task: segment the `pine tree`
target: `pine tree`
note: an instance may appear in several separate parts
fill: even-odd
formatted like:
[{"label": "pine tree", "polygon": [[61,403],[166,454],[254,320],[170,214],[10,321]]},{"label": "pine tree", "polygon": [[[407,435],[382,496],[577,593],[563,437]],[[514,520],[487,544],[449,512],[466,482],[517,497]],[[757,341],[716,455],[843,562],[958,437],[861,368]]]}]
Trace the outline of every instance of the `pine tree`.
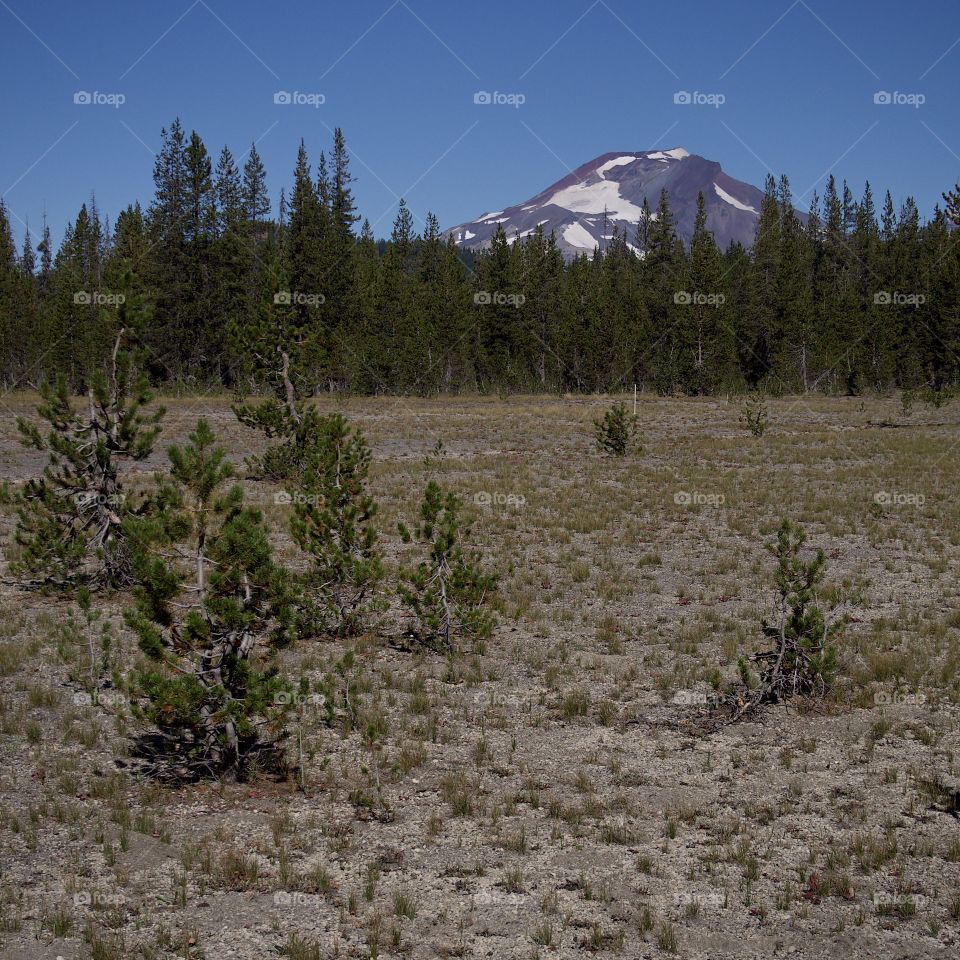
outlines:
[{"label": "pine tree", "polygon": [[315,385],[321,378],[329,345],[322,323],[320,303],[327,291],[322,253],[327,221],[327,211],[312,179],[305,146],[301,140],[294,175],[294,187],[289,199],[289,220],[284,236],[284,273],[289,284],[289,290],[280,292],[288,295],[287,312],[289,326],[296,331],[296,350],[289,350],[298,375]]},{"label": "pine tree", "polygon": [[111,306],[119,291],[105,289],[105,232],[94,203],[82,205],[75,220],[68,229],[55,260],[55,271],[51,281],[45,313],[44,334],[48,349],[38,374],[53,382],[58,374],[66,375],[70,388],[85,391],[90,374],[108,361],[116,329],[108,320]]},{"label": "pine tree", "polygon": [[470,528],[461,526],[460,514],[461,504],[455,494],[443,491],[435,480],[427,484],[417,524],[411,529],[401,522],[398,528],[404,543],[418,542],[427,552],[415,568],[402,567],[398,593],[412,616],[412,636],[428,647],[453,654],[455,635],[461,634],[473,640],[483,640],[489,637],[495,623],[488,606],[497,582],[496,575],[484,569],[478,551],[465,551],[464,544],[470,537]]},{"label": "pine tree", "polygon": [[[896,227],[890,243],[889,258],[889,294],[904,296],[922,295],[919,214],[913,198],[907,197],[896,217]],[[889,322],[897,332],[898,355],[897,362],[899,385],[904,388],[915,389],[928,385],[928,372],[925,368],[923,342],[922,311],[917,302],[889,302],[884,311],[890,315]]]},{"label": "pine tree", "polygon": [[213,371],[219,380],[218,360],[223,352],[222,327],[211,322],[216,313],[217,292],[214,285],[213,251],[217,227],[216,193],[210,156],[200,136],[193,130],[185,150],[185,218],[186,266],[189,289],[189,302],[186,320],[186,352],[192,369],[190,375],[195,376],[196,369]]},{"label": "pine tree", "polygon": [[4,203],[0,197],[0,365],[0,377],[5,384],[11,387],[19,383],[31,373],[35,349],[31,349],[31,344],[36,344],[36,282],[23,270],[22,259],[18,260],[12,232]]},{"label": "pine tree", "polygon": [[45,297],[51,274],[53,257],[51,236],[49,226],[44,215],[44,222],[41,240],[37,247],[40,257],[40,267],[38,277],[38,294],[41,299]]},{"label": "pine tree", "polygon": [[266,182],[266,172],[261,159],[256,149],[256,145],[252,144],[244,165],[241,192],[243,211],[246,222],[252,227],[251,236],[254,241],[262,241],[261,230],[270,212],[270,205]]},{"label": "pine tree", "polygon": [[413,217],[406,203],[405,199],[400,197],[398,213],[394,222],[391,234],[391,242],[399,257],[404,272],[409,272],[411,266],[416,238],[416,233],[414,228]]},{"label": "pine tree", "polygon": [[772,175],[768,175],[758,221],[756,236],[751,253],[751,264],[748,315],[745,339],[740,344],[742,351],[741,362],[746,372],[747,382],[752,386],[763,383],[771,371],[778,323],[776,295],[776,280],[781,239],[781,217],[776,184]]},{"label": "pine tree", "polygon": [[529,379],[538,390],[559,384],[561,376],[558,348],[559,325],[563,292],[563,261],[553,236],[545,237],[542,226],[538,226],[519,250],[522,261],[521,272],[524,283],[524,300],[519,309],[522,338],[518,344],[525,368],[529,371]]},{"label": "pine tree", "polygon": [[307,445],[305,466],[294,501],[294,515],[291,526],[293,540],[310,556],[311,566],[305,578],[306,594],[313,602],[321,625],[339,637],[362,633],[368,615],[380,606],[375,593],[384,574],[373,523],[378,507],[366,488],[372,453],[360,430],[351,430],[341,414],[333,414],[318,421]]},{"label": "pine tree", "polygon": [[620,402],[613,405],[605,413],[602,419],[593,420],[595,440],[598,450],[609,455],[623,457],[630,451],[637,433],[638,421],[636,416],[628,413],[624,404]]},{"label": "pine tree", "polygon": [[351,186],[354,179],[349,169],[349,157],[342,131],[338,127],[334,132],[334,144],[331,173],[325,189],[328,195],[325,201],[328,211],[323,247],[323,267],[326,279],[325,299],[321,311],[331,346],[332,354],[327,372],[327,382],[331,387],[344,385],[345,369],[349,364],[346,341],[359,320],[353,298],[356,238],[353,231],[358,218]]},{"label": "pine tree", "polygon": [[424,342],[420,327],[421,316],[413,309],[414,278],[411,276],[416,239],[412,215],[401,197],[398,213],[395,219],[390,241],[379,263],[374,324],[375,336],[380,340],[370,372],[379,379],[375,389],[379,392],[411,392],[417,388],[423,367],[423,354]]},{"label": "pine tree", "polygon": [[231,383],[236,381],[243,366],[243,358],[239,356],[231,336],[232,326],[248,319],[251,292],[254,288],[253,278],[249,274],[256,269],[256,261],[250,257],[249,233],[252,229],[245,218],[241,177],[229,148],[224,146],[218,161],[213,189],[215,198],[216,233],[211,246],[210,259],[212,298],[210,327],[219,334],[218,365],[221,380]]},{"label": "pine tree", "polygon": [[935,406],[941,406],[955,396],[960,385],[960,238],[957,231],[950,229],[947,215],[938,208],[935,215],[922,232],[920,251],[920,295],[924,298],[916,321],[920,329],[919,337],[926,387],[923,398]]},{"label": "pine tree", "polygon": [[145,273],[154,295],[156,308],[154,328],[149,337],[151,352],[151,375],[174,380],[183,374],[188,364],[187,358],[195,341],[191,334],[194,293],[190,285],[191,274],[187,249],[187,186],[186,137],[180,122],[177,118],[168,130],[161,130],[161,146],[154,165],[154,199],[147,212],[147,228],[151,246]]},{"label": "pine tree", "polygon": [[822,251],[818,280],[817,301],[819,306],[818,319],[822,354],[820,384],[826,388],[839,388],[852,394],[859,390],[859,358],[856,352],[858,343],[855,332],[850,323],[851,314],[855,312],[855,294],[851,284],[845,201],[838,192],[835,178],[831,174],[825,188]]},{"label": "pine tree", "polygon": [[689,296],[690,301],[681,312],[681,333],[679,339],[682,359],[680,365],[682,381],[688,390],[698,394],[715,392],[721,386],[730,386],[735,383],[736,346],[726,319],[727,299],[722,258],[711,233],[707,228],[704,196],[701,192],[698,196],[695,224],[688,260]]},{"label": "pine tree", "polygon": [[523,295],[519,284],[521,264],[499,223],[489,248],[482,252],[475,265],[475,297],[478,338],[478,364],[481,387],[486,390],[519,388],[522,382],[518,367],[517,297]]},{"label": "pine tree", "polygon": [[19,417],[17,426],[25,444],[50,455],[42,477],[29,480],[22,495],[15,538],[22,555],[11,565],[13,572],[35,585],[61,589],[83,584],[95,587],[117,587],[131,583],[131,561],[123,522],[133,511],[118,470],[121,463],[142,461],[151,453],[164,411],[162,407],[148,414],[145,408],[153,400],[145,376],[137,373],[133,354],[123,348],[126,331],[123,327],[118,333],[109,367],[92,376],[85,411],[74,409],[64,377],[54,387],[43,384],[37,413],[50,427],[45,436],[36,424]]},{"label": "pine tree", "polygon": [[148,662],[134,677],[135,690],[142,699],[141,714],[156,727],[156,735],[141,742],[139,752],[149,759],[151,773],[175,780],[211,777],[245,780],[259,765],[274,771],[283,769],[282,747],[290,689],[275,668],[275,651],[288,641],[284,578],[274,561],[261,513],[245,505],[241,486],[228,484],[234,474],[208,423],[201,418],[185,447],[170,447],[170,476],[159,475],[155,492],[144,515],[128,525],[135,548],[135,606],[126,612],[127,623],[135,632]]},{"label": "pine tree", "polygon": [[359,219],[350,185],[354,179],[349,170],[349,156],[341,128],[336,128],[334,132],[333,171],[331,186],[330,208],[333,225],[341,241],[349,246],[354,242],[354,225]]},{"label": "pine tree", "polygon": [[835,641],[846,620],[846,609],[839,595],[834,591],[830,610],[822,609],[826,560],[822,549],[809,559],[804,556],[806,537],[803,529],[784,519],[779,527],[776,541],[766,545],[778,562],[775,574],[776,596],[773,619],[762,623],[763,634],[774,643],[772,648],[755,655],[751,658],[762,665],[760,683],[745,695],[738,698],[735,719],[741,718],[764,704],[780,703],[797,696],[823,696],[835,680],[839,665]]},{"label": "pine tree", "polygon": [[232,408],[242,423],[263,432],[267,438],[280,440],[263,454],[251,457],[247,463],[261,478],[284,482],[295,480],[305,467],[306,447],[316,420],[305,401],[314,393],[329,346],[319,312],[323,274],[320,253],[327,217],[311,175],[305,147],[301,140],[294,175],[294,188],[290,201],[289,223],[285,224],[285,201],[281,195],[281,245],[265,248],[264,271],[272,276],[273,285],[263,285],[260,301],[246,316],[234,323],[232,337],[244,359],[244,372],[268,394],[263,400],[246,401],[241,395]]},{"label": "pine tree", "polygon": [[353,322],[350,328],[341,332],[340,348],[343,359],[343,372],[352,389],[365,393],[379,392],[387,381],[386,364],[388,345],[381,333],[381,318],[377,309],[380,267],[377,245],[369,221],[364,220],[357,245],[352,289],[350,299],[353,306]]},{"label": "pine tree", "polygon": [[29,228],[28,224],[25,229],[21,255],[19,259],[18,265],[21,272],[26,278],[33,279],[36,268],[36,260]]},{"label": "pine tree", "polygon": [[221,236],[229,230],[235,230],[244,222],[242,185],[239,170],[228,147],[224,145],[218,159],[213,186],[217,232]]},{"label": "pine tree", "polygon": [[677,293],[682,291],[682,279],[683,251],[675,232],[674,220],[667,192],[662,190],[656,213],[649,231],[647,255],[643,261],[642,277],[649,308],[650,322],[656,333],[650,338],[651,374],[654,387],[662,394],[672,393],[678,383],[681,345]]},{"label": "pine tree", "polygon": [[[778,186],[778,201],[780,217],[780,241],[774,276],[777,317],[774,326],[774,341],[771,345],[773,369],[778,380],[791,390],[807,392],[810,387],[813,358],[816,352],[815,325],[811,320],[813,306],[811,297],[814,265],[813,249],[810,236],[804,229],[795,211],[788,179],[785,175],[780,178]],[[816,222],[812,215],[809,222]]]}]

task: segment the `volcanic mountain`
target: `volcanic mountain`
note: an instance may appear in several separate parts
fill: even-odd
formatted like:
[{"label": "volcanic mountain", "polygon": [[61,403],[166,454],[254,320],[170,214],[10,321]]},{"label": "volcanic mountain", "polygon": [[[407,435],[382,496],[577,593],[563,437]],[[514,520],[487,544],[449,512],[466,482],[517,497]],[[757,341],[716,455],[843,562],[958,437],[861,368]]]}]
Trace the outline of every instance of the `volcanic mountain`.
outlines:
[{"label": "volcanic mountain", "polygon": [[530,236],[539,224],[548,236],[552,230],[565,257],[592,256],[596,247],[603,247],[612,235],[615,225],[633,246],[645,198],[654,218],[661,191],[667,191],[677,233],[688,245],[694,228],[698,192],[704,195],[708,226],[722,250],[734,240],[748,247],[753,242],[763,194],[758,188],[725,175],[719,164],[678,147],[663,151],[606,153],[585,164],[529,200],[454,227],[447,231],[462,248],[478,250],[488,247],[499,225],[503,227],[509,243]]}]

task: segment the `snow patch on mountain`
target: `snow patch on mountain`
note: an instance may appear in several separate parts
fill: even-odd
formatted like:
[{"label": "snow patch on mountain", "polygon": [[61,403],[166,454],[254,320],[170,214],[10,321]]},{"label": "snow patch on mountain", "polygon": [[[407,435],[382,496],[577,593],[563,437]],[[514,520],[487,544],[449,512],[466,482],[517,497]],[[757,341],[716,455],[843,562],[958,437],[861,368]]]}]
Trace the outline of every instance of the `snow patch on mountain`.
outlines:
[{"label": "snow patch on mountain", "polygon": [[713,185],[716,193],[720,198],[729,204],[740,210],[757,214],[758,212],[756,209],[739,201],[725,191],[715,183]]},{"label": "snow patch on mountain", "polygon": [[669,162],[669,160],[680,160],[690,156],[689,152],[680,146],[667,151],[659,151],[646,154],[648,159],[652,159],[664,162]]},{"label": "snow patch on mountain", "polygon": [[484,216],[477,218],[476,222],[481,223],[489,221],[493,218],[498,217],[505,211],[501,210],[485,214]]},{"label": "snow patch on mountain", "polygon": [[564,227],[562,235],[564,240],[572,246],[582,249],[593,251],[597,244],[596,241],[592,235],[579,222],[575,222]]},{"label": "snow patch on mountain", "polygon": [[624,156],[615,158],[606,162],[596,169],[596,173],[603,178],[606,171],[616,167],[632,163],[639,158],[632,156]]},{"label": "snow patch on mountain", "polygon": [[594,183],[584,181],[567,187],[556,192],[547,202],[577,213],[600,214],[606,213],[609,218],[636,222],[642,216],[642,209],[621,196],[619,184],[615,181],[602,180]]}]

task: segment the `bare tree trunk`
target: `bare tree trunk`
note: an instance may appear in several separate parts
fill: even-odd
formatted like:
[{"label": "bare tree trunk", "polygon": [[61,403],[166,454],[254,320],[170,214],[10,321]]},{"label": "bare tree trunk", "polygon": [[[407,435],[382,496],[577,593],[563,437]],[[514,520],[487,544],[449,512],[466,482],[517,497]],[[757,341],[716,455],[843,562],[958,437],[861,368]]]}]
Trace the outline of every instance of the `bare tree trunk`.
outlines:
[{"label": "bare tree trunk", "polygon": [[299,424],[301,418],[296,403],[295,391],[289,375],[290,359],[289,354],[281,348],[278,348],[282,358],[281,376],[283,381],[285,392],[285,403],[289,415],[294,423]]}]

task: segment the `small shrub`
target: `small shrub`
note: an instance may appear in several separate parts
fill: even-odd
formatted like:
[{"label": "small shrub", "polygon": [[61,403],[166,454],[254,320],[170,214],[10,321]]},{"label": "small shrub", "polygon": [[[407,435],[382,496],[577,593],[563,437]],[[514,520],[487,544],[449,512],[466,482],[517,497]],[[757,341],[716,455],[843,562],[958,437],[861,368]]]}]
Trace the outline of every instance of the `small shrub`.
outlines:
[{"label": "small shrub", "polygon": [[785,519],[778,530],[777,540],[767,546],[778,562],[775,575],[776,593],[774,617],[762,625],[764,636],[773,641],[772,649],[756,654],[752,659],[762,665],[760,683],[748,693],[738,712],[738,716],[761,704],[782,702],[798,695],[823,696],[834,681],[838,668],[837,651],[833,641],[846,619],[845,609],[836,594],[833,598],[834,605],[826,612],[818,605],[825,573],[826,559],[822,549],[807,560],[803,554],[806,537],[803,530]]},{"label": "small shrub", "polygon": [[637,416],[628,413],[624,404],[619,402],[606,411],[602,419],[594,421],[596,443],[599,450],[604,453],[615,456],[625,456],[628,452],[634,441],[637,431]]},{"label": "small shrub", "polygon": [[767,427],[769,415],[765,397],[762,392],[757,391],[749,394],[742,405],[739,419],[747,428],[754,437],[762,437]]},{"label": "small shrub", "polygon": [[119,463],[143,461],[152,451],[164,412],[162,407],[148,415],[144,409],[152,397],[146,377],[136,371],[134,355],[121,349],[126,330],[120,329],[109,366],[92,377],[86,409],[74,409],[65,379],[54,386],[42,385],[38,414],[50,427],[45,436],[35,423],[19,417],[17,423],[23,445],[48,453],[49,460],[41,478],[30,478],[18,499],[18,522],[14,538],[21,551],[10,570],[30,584],[66,590],[82,583],[92,588],[125,586],[133,581],[124,521],[132,512],[120,477]]},{"label": "small shrub", "polygon": [[203,776],[243,778],[254,755],[276,764],[281,759],[276,747],[285,735],[285,718],[290,699],[288,688],[272,664],[276,648],[287,641],[286,624],[274,598],[282,595],[283,573],[273,560],[262,514],[244,504],[240,485],[226,486],[234,474],[206,421],[201,418],[186,447],[170,448],[171,473],[158,477],[157,489],[143,515],[129,526],[137,581],[135,607],[126,611],[126,622],[135,632],[148,662],[134,673],[135,690],[144,704],[138,711],[156,726],[156,735],[142,739],[154,774],[179,779]]},{"label": "small shrub", "polygon": [[427,556],[414,568],[402,568],[398,594],[413,616],[412,634],[425,645],[447,652],[453,652],[453,635],[460,633],[474,639],[484,639],[490,636],[494,621],[488,605],[497,583],[497,576],[483,568],[479,551],[465,552],[464,545],[470,534],[470,528],[461,524],[460,515],[461,503],[453,492],[444,492],[436,481],[431,480],[427,485],[421,507],[419,521],[412,530],[402,522],[397,526],[404,543],[417,542],[427,548]]},{"label": "small shrub", "polygon": [[374,596],[383,574],[374,521],[378,506],[366,487],[372,453],[361,432],[350,429],[340,413],[315,421],[313,430],[301,453],[303,468],[298,477],[298,487],[291,527],[293,539],[311,559],[311,566],[305,577],[305,585],[320,625],[337,636],[348,636],[362,632],[367,614],[381,606]]}]

